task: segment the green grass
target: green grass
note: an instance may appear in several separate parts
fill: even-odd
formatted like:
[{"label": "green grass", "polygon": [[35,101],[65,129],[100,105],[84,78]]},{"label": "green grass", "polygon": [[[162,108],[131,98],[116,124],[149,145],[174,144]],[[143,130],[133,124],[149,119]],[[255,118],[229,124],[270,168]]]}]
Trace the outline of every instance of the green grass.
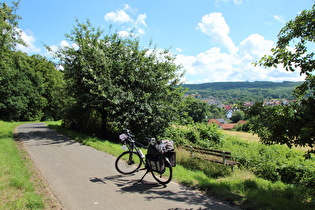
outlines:
[{"label": "green grass", "polygon": [[39,194],[36,190],[36,185],[34,182],[30,168],[30,163],[25,157],[22,151],[18,150],[17,144],[14,140],[13,132],[14,128],[23,123],[9,123],[0,121],[0,209],[41,209],[45,208],[43,195]]},{"label": "green grass", "polygon": [[[189,153],[177,149],[177,165],[173,171],[174,175],[173,180],[193,188],[201,190],[207,194],[221,199],[245,209],[315,209],[314,190],[309,189],[301,186],[286,184],[279,181],[273,182],[257,177],[253,173],[246,170],[236,169],[233,173],[228,168],[218,164],[193,160],[189,157]],[[39,181],[35,180],[31,168],[31,162],[26,157],[25,152],[19,150],[13,136],[12,132],[14,128],[23,123],[9,123],[0,121],[0,209],[42,209],[47,208],[43,194],[38,193]],[[84,144],[116,156],[122,153],[121,144],[115,143],[89,136],[65,129],[60,126],[60,122],[49,122],[50,127]]]},{"label": "green grass", "polygon": [[[268,181],[264,179],[256,177],[253,173],[246,170],[236,169],[233,173],[226,167],[218,164],[206,162],[197,162],[189,157],[189,153],[188,153],[179,149],[177,151],[177,165],[173,172],[173,180],[193,188],[196,188],[203,191],[207,194],[221,199],[235,205],[238,205],[246,209],[299,209],[314,209],[315,205],[314,192],[304,187],[289,184],[285,184],[279,181],[275,182]],[[50,125],[50,127],[82,143],[100,150],[117,156],[122,153],[121,144],[116,144],[105,140],[101,140],[96,138],[81,134],[61,128],[58,123],[54,123],[54,125]]]}]

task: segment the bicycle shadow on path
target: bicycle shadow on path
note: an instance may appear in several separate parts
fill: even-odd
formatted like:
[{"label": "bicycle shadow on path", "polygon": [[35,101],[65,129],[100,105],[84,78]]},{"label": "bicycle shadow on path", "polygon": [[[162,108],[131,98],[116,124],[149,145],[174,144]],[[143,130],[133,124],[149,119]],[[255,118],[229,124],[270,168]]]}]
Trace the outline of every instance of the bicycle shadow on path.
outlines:
[{"label": "bicycle shadow on path", "polygon": [[184,186],[179,186],[179,188],[174,187],[175,183],[171,183],[166,186],[150,180],[145,180],[139,181],[138,177],[134,175],[114,175],[112,176],[107,176],[103,178],[99,178],[95,177],[89,180],[92,182],[106,184],[113,183],[118,187],[117,191],[121,193],[138,193],[144,195],[144,198],[149,201],[156,200],[167,200],[178,203],[178,206],[181,206],[180,203],[184,203],[190,205],[196,205],[200,206],[200,209],[226,209],[227,205],[223,208],[217,205],[222,205],[221,201],[217,201],[212,199],[211,200],[206,196],[193,190],[191,190]]},{"label": "bicycle shadow on path", "polygon": [[[144,180],[140,181],[140,179],[136,178],[134,174],[130,174],[132,175],[116,175],[104,177],[105,178],[91,177],[90,176],[89,181],[95,183],[100,183],[107,184],[107,180],[113,183],[124,191],[129,192],[140,192],[140,193],[148,190],[152,188],[164,188],[167,186],[159,184],[153,181],[148,181]],[[133,179],[130,178],[135,178]],[[125,188],[127,187],[128,189]]]}]

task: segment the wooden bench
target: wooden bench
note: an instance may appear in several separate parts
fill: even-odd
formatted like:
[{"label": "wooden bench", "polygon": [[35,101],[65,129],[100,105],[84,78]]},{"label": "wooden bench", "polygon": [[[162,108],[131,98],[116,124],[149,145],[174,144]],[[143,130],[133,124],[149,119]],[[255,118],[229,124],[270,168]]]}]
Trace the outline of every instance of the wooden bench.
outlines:
[{"label": "wooden bench", "polygon": [[184,148],[189,151],[190,151],[191,155],[191,157],[197,157],[198,154],[204,154],[203,156],[199,155],[198,158],[201,158],[207,160],[225,165],[227,165],[231,166],[233,172],[234,168],[234,166],[239,164],[239,162],[233,161],[231,159],[231,152],[217,150],[204,148],[191,146],[185,146]]}]

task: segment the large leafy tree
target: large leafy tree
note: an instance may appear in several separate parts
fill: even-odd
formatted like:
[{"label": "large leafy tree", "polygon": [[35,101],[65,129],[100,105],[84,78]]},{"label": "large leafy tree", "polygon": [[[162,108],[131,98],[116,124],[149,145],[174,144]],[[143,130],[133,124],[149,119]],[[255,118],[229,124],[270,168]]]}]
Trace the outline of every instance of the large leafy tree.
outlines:
[{"label": "large leafy tree", "polygon": [[9,60],[6,61],[10,64],[7,68],[1,70],[0,91],[1,95],[0,102],[0,115],[2,120],[13,120],[17,121],[22,120],[39,120],[43,115],[42,110],[46,103],[45,99],[41,97],[42,92],[42,88],[40,86],[41,78],[37,75],[29,64],[29,57],[25,54],[21,52],[17,51],[18,52],[12,52]]},{"label": "large leafy tree", "polygon": [[[175,117],[176,108],[175,104],[180,101],[182,96],[181,89],[174,87],[178,84],[180,77],[179,72],[180,66],[175,65],[174,61],[175,57],[167,50],[162,50],[146,48],[141,48],[138,38],[132,37],[122,37],[115,33],[104,34],[102,30],[93,28],[90,22],[80,23],[77,20],[77,24],[70,34],[66,35],[69,40],[78,47],[69,47],[61,49],[57,52],[64,68],[65,75],[67,83],[67,89],[74,102],[73,107],[68,113],[65,120],[65,125],[71,127],[82,130],[88,130],[93,131],[89,128],[101,128],[107,132],[119,129],[125,127],[130,129],[139,136],[148,135],[157,135],[161,133]],[[79,109],[80,115],[76,115]]]},{"label": "large leafy tree", "polygon": [[6,68],[1,69],[0,88],[0,119],[5,120],[23,121],[36,120],[60,119],[62,114],[63,108],[67,102],[66,97],[63,93],[64,87],[63,73],[56,70],[55,65],[40,55],[36,55],[28,56],[27,54],[20,51],[12,51],[6,61],[7,63]]},{"label": "large leafy tree", "polygon": [[[38,83],[33,83],[33,90],[40,90],[41,100],[46,101],[41,111],[43,113],[43,117],[40,119],[47,120],[56,120],[61,119],[65,109],[68,105],[69,101],[65,91],[65,85],[64,76],[63,72],[57,70],[55,64],[44,57],[40,55],[33,55],[28,57],[28,64],[33,72],[34,72],[34,76],[38,77]],[[31,77],[28,78],[31,79]]]},{"label": "large leafy tree", "polygon": [[295,19],[288,22],[281,30],[278,36],[278,40],[276,46],[271,50],[272,54],[264,56],[257,64],[267,67],[277,67],[281,65],[288,71],[299,71],[301,75],[306,75],[306,78],[302,85],[296,88],[295,94],[299,100],[297,102],[290,105],[279,107],[264,107],[260,104],[256,105],[249,113],[254,119],[256,118],[253,128],[256,133],[260,136],[265,143],[277,143],[286,144],[289,146],[308,146],[312,148],[310,152],[314,152],[315,140],[315,116],[314,112],[315,108],[314,92],[315,88],[315,78],[313,74],[315,63],[314,53],[311,47],[315,40],[315,4],[312,9],[302,11]]},{"label": "large leafy tree", "polygon": [[48,119],[60,119],[64,98],[62,94],[63,84],[63,74],[56,69],[54,64],[43,57],[38,55],[34,55],[30,56],[20,51],[16,51],[15,46],[18,44],[26,45],[21,38],[21,32],[18,28],[18,21],[20,18],[16,13],[19,2],[12,2],[12,7],[4,3],[0,3],[0,89],[0,120],[7,120],[22,121]]}]

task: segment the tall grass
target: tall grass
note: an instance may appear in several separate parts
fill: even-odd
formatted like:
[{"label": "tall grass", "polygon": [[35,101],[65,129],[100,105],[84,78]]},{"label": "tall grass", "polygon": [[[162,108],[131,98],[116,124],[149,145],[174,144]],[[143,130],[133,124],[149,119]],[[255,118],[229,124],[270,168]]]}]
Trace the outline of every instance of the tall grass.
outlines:
[{"label": "tall grass", "polygon": [[36,186],[32,180],[32,174],[29,169],[29,165],[27,161],[24,157],[23,152],[18,149],[15,140],[14,142],[13,129],[23,123],[11,123],[0,121],[0,209],[41,209],[45,207],[44,203],[43,196],[36,192]]},{"label": "tall grass", "polygon": [[[315,200],[314,191],[303,186],[288,184],[278,181],[269,181],[265,179],[257,177],[254,172],[239,168],[232,172],[230,168],[214,163],[200,161],[190,158],[189,152],[177,148],[177,165],[173,172],[173,180],[183,184],[203,191],[209,195],[217,197],[233,204],[238,205],[246,209],[306,209],[315,209]],[[122,153],[121,145],[81,134],[61,128],[59,125],[54,125],[53,128],[61,132],[78,141],[90,146],[117,156]]]}]

